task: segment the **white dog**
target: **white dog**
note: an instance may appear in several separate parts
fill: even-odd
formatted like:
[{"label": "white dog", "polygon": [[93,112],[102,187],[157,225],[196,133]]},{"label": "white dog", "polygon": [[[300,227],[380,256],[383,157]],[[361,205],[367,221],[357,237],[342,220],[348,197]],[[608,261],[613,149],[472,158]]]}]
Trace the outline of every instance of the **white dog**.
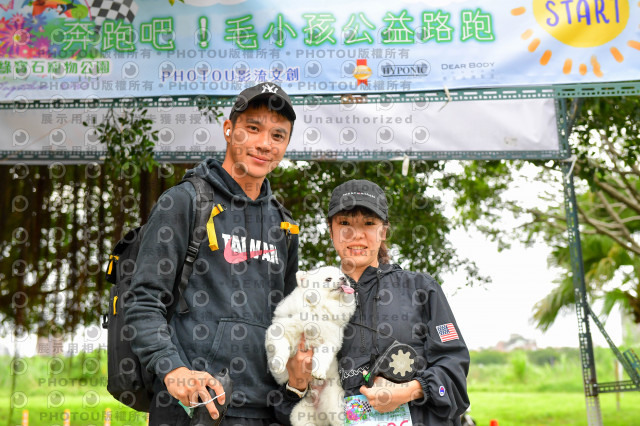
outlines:
[{"label": "white dog", "polygon": [[340,270],[335,267],[323,267],[309,272],[299,271],[296,275],[298,287],[275,308],[273,322],[266,334],[266,347],[269,367],[274,377],[279,384],[287,383],[289,377],[286,368],[287,360],[295,354],[302,335],[304,334],[306,345],[314,349],[312,369],[312,378],[311,389],[295,407],[291,415],[291,421],[294,426],[321,425],[344,425],[344,395],[338,373],[337,353],[341,347],[344,328],[354,313],[356,305],[353,290]]}]

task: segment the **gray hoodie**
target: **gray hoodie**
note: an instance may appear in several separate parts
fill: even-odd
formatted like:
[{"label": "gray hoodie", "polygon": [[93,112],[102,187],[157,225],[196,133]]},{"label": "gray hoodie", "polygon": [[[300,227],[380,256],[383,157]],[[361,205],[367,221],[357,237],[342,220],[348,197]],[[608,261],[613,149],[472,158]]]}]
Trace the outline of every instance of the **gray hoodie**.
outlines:
[{"label": "gray hoodie", "polygon": [[130,286],[136,302],[128,311],[127,320],[137,331],[132,347],[144,366],[162,381],[168,372],[181,366],[214,374],[224,368],[228,368],[234,384],[232,403],[227,414],[234,417],[267,418],[273,415],[266,399],[277,386],[268,371],[264,346],[265,332],[271,321],[275,307],[296,285],[298,238],[294,234],[289,244],[287,235],[281,228],[281,222],[286,221],[278,207],[266,179],[256,200],[251,200],[218,161],[209,159],[188,171],[185,177],[196,175],[204,178],[214,188],[214,202],[224,205],[224,211],[213,218],[219,249],[212,252],[207,237],[202,243],[184,295],[189,311],[185,313],[175,313],[167,327],[167,306],[176,303],[174,284],[183,264],[195,217],[195,191],[191,183],[183,183],[169,189],[160,197],[149,218],[136,263],[137,271]]}]

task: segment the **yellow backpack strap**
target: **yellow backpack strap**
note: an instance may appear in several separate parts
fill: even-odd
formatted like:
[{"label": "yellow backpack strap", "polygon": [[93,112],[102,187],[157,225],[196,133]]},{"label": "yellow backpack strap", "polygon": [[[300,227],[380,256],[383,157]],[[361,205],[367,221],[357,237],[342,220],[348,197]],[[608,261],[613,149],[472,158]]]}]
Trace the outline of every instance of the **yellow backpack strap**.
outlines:
[{"label": "yellow backpack strap", "polygon": [[292,234],[298,234],[299,232],[299,226],[295,224],[293,224],[289,222],[281,222],[281,229],[282,229]]},{"label": "yellow backpack strap", "polygon": [[286,237],[287,249],[289,249],[291,244],[293,234],[299,234],[299,226],[293,222],[293,218],[290,212],[289,212],[273,195],[271,199],[279,211],[282,217],[280,228],[284,231]]},{"label": "yellow backpack strap", "polygon": [[223,206],[220,204],[218,204],[213,207],[206,227],[209,241],[209,246],[211,251],[215,251],[219,249],[213,218],[224,210]]},{"label": "yellow backpack strap", "polygon": [[114,259],[116,262],[119,258],[119,256],[114,255],[110,255],[109,258],[110,260],[108,268],[107,273],[109,276],[112,272],[113,265],[114,263]]}]

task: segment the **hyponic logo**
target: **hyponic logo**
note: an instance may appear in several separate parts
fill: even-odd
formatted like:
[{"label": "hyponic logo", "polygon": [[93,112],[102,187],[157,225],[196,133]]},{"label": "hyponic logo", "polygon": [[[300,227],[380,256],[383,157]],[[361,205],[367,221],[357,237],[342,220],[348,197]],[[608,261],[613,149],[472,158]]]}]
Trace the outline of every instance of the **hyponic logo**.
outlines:
[{"label": "hyponic logo", "polygon": [[390,77],[403,76],[407,77],[416,76],[427,76],[430,72],[430,65],[426,63],[420,63],[422,64],[408,65],[396,65],[392,64],[382,65],[381,69],[383,77]]},{"label": "hyponic logo", "polygon": [[[619,63],[624,62],[625,44],[636,51],[626,51],[635,56],[640,48],[640,40],[630,40],[628,35],[621,36],[629,26],[633,27],[637,25],[637,12],[632,12],[633,3],[626,0],[564,0],[560,1],[534,0],[529,5],[511,8],[511,14],[519,20],[524,30],[520,38],[526,41],[529,52],[543,52],[537,54],[540,65],[560,67],[565,75],[578,73],[583,76],[592,71],[595,76],[602,77],[607,70],[611,70],[613,65],[612,59]],[[554,53],[554,45],[558,48],[558,43],[574,49],[579,59],[571,56],[572,52],[565,47],[560,53]],[[604,59],[606,66],[602,68],[599,57]]]},{"label": "hyponic logo", "polygon": [[[223,233],[222,235],[225,244],[224,253],[224,257],[227,262],[231,264],[236,264],[248,260],[246,242],[246,237],[233,236]],[[260,241],[261,240],[250,239],[249,252],[249,258],[260,258],[274,264],[278,264],[278,254],[275,245]]]}]

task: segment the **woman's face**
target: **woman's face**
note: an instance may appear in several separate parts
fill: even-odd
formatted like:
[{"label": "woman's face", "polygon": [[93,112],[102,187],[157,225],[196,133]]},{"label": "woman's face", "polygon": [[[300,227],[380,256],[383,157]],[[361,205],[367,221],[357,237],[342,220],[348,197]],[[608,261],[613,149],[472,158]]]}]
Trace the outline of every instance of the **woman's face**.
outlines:
[{"label": "woman's face", "polygon": [[370,215],[359,213],[353,215],[338,213],[331,218],[331,236],[334,247],[342,261],[342,271],[357,281],[364,270],[369,266],[378,267],[378,254],[380,247],[386,236],[386,227],[381,219],[375,215]]}]

